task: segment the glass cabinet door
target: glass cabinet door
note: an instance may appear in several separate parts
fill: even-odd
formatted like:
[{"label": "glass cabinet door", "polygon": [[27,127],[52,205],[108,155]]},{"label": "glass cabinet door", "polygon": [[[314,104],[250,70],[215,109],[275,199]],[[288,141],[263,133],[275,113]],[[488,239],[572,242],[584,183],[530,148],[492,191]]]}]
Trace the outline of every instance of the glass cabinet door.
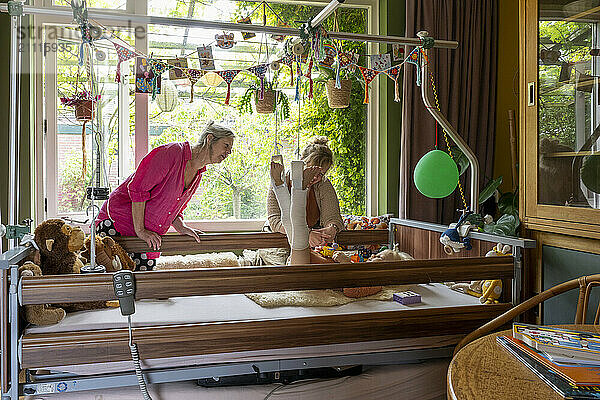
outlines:
[{"label": "glass cabinet door", "polygon": [[523,125],[521,132],[521,216],[527,228],[600,238],[600,148],[600,0],[521,0],[521,56],[525,62],[521,66],[521,108]]},{"label": "glass cabinet door", "polygon": [[593,1],[585,0],[571,1],[539,0],[538,47],[538,188],[538,204],[600,209],[600,156],[599,149],[600,139],[600,99],[598,89],[598,79],[600,75],[600,0]]}]

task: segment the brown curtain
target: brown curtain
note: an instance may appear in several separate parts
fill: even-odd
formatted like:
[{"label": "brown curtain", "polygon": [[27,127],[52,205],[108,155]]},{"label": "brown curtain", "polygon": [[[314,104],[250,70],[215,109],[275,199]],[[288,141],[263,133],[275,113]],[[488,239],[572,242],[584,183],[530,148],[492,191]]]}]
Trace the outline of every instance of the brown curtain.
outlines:
[{"label": "brown curtain", "polygon": [[[418,31],[425,30],[434,38],[459,41],[459,46],[456,50],[434,49],[430,51],[430,69],[434,77],[441,111],[474,151],[480,163],[479,190],[493,172],[495,128],[497,52],[497,0],[408,0],[406,4],[406,36],[415,38]],[[418,192],[413,181],[413,173],[416,164],[422,156],[435,147],[435,121],[422,102],[420,88],[416,86],[416,68],[407,64],[404,69],[403,114],[400,166],[400,217],[446,224],[457,220],[459,213],[455,210],[463,208],[458,188],[453,195],[441,200],[429,199]],[[470,205],[470,172],[468,169],[461,178],[467,204]],[[442,129],[438,127],[439,149],[446,150]]]}]

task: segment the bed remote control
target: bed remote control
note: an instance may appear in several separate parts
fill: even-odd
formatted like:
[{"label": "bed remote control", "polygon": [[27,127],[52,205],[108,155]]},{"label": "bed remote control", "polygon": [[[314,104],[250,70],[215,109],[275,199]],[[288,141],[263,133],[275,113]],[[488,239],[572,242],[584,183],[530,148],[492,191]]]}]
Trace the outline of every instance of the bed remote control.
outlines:
[{"label": "bed remote control", "polygon": [[113,285],[115,294],[118,298],[122,315],[127,316],[135,313],[135,280],[132,272],[128,270],[122,270],[113,274]]}]

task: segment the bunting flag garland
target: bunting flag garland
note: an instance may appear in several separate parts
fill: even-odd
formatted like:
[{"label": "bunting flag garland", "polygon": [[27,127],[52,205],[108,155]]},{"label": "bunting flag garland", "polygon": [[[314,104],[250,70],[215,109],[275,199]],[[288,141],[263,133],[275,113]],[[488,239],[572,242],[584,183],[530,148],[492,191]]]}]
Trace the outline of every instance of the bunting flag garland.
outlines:
[{"label": "bunting flag garland", "polygon": [[[231,88],[231,83],[241,70],[236,70],[214,71],[217,74],[227,83],[227,93],[225,101],[225,106],[229,104]],[[266,64],[267,66],[268,68],[268,64]]]},{"label": "bunting flag garland", "polygon": [[164,72],[170,70],[171,66],[161,61],[154,59],[149,59],[148,62],[154,75],[152,79],[152,100],[156,100],[155,99],[157,92],[157,80]]},{"label": "bunting flag garland", "polygon": [[199,79],[205,74],[205,71],[200,70],[191,68],[186,68],[188,69],[183,69],[184,74],[186,75],[189,80],[191,84],[190,103],[192,103],[194,98],[194,86]]},{"label": "bunting flag garland", "polygon": [[117,53],[118,58],[117,65],[116,75],[115,82],[121,82],[121,63],[130,59],[136,57],[137,53],[123,46],[113,42],[113,44]]},{"label": "bunting flag garland", "polygon": [[359,69],[365,81],[365,96],[363,104],[368,104],[369,102],[369,89],[368,85],[381,71],[374,70],[366,67],[358,66]]},{"label": "bunting flag garland", "polygon": [[255,66],[248,68],[247,70],[255,75],[260,79],[261,85],[261,89],[259,97],[260,100],[263,100],[264,94],[264,85],[265,75],[269,68],[270,64],[266,63],[267,64],[259,64]]},{"label": "bunting flag garland", "polygon": [[340,70],[341,68],[348,69],[356,63],[357,59],[357,54],[350,52],[343,52],[341,50],[338,54],[338,66],[336,72],[336,82],[335,87],[341,90]]},{"label": "bunting flag garland", "polygon": [[418,47],[413,50],[405,60],[405,62],[412,64],[416,66],[416,84],[417,86],[421,86],[421,58],[420,47],[419,49]]},{"label": "bunting flag garland", "polygon": [[395,82],[395,96],[394,101],[396,102],[400,102],[399,80],[400,76],[401,68],[402,64],[393,67],[383,72]]},{"label": "bunting flag garland", "polygon": [[308,98],[311,99],[313,98],[313,83],[312,74],[313,62],[313,58],[311,57],[306,74],[304,76],[308,78],[309,78],[309,93]]},{"label": "bunting flag garland", "polygon": [[293,56],[289,55],[288,55],[278,61],[288,66],[290,69],[291,81],[290,85],[293,85],[294,83],[294,77],[293,60]]}]

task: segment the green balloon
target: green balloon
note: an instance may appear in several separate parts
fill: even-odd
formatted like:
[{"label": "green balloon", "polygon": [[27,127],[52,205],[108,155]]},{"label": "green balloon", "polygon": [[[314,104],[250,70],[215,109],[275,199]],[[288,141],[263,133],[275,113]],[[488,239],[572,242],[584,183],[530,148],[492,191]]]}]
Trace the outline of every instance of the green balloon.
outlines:
[{"label": "green balloon", "polygon": [[457,166],[453,159],[445,152],[439,150],[432,150],[423,156],[416,165],[414,172],[414,182],[418,190],[424,195],[431,198],[442,198],[448,196],[454,191],[458,184],[459,174]]}]

